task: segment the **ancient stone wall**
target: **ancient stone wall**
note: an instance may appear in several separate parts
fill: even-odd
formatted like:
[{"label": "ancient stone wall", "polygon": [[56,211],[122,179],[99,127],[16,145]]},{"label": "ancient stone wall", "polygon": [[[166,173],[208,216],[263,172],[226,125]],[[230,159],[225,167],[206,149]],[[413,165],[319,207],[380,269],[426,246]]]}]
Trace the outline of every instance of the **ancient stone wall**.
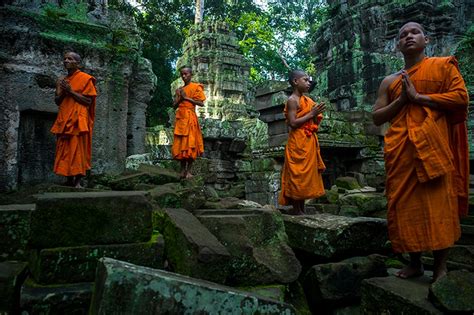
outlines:
[{"label": "ancient stone wall", "polygon": [[57,112],[57,107],[54,102],[55,83],[58,77],[66,74],[61,62],[65,51],[76,51],[83,57],[83,70],[97,78],[98,93],[93,141],[93,173],[109,172],[118,173],[124,169],[126,155],[145,152],[145,110],[156,80],[148,61],[141,57],[141,41],[132,22],[112,10],[97,23],[92,23],[87,15],[81,20],[73,20],[62,9],[50,3],[44,8],[37,2],[24,6],[0,6],[1,33],[0,38],[0,98],[2,105],[0,116],[0,129],[2,140],[0,146],[0,190],[14,189],[20,184],[32,184],[57,179],[52,172],[54,158],[55,138],[49,131]]}]

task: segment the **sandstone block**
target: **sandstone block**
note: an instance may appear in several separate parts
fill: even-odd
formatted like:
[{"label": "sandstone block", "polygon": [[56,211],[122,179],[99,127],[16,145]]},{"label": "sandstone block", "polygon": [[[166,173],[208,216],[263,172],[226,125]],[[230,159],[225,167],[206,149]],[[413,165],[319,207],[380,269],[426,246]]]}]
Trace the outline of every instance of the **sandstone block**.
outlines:
[{"label": "sandstone block", "polygon": [[0,261],[7,260],[21,260],[26,258],[26,254],[25,252],[30,232],[30,226],[31,214],[35,208],[35,204],[15,204],[13,205],[0,205]]},{"label": "sandstone block", "polygon": [[6,261],[4,262],[0,262],[0,314],[4,312],[14,314],[18,314],[18,303],[20,292],[21,286],[26,278],[28,273],[27,264],[26,262],[12,261]]},{"label": "sandstone block", "polygon": [[472,314],[474,311],[474,272],[471,272],[460,270],[448,272],[446,276],[439,279],[430,287],[430,298],[433,302],[436,305],[446,313],[452,314],[453,313]]}]

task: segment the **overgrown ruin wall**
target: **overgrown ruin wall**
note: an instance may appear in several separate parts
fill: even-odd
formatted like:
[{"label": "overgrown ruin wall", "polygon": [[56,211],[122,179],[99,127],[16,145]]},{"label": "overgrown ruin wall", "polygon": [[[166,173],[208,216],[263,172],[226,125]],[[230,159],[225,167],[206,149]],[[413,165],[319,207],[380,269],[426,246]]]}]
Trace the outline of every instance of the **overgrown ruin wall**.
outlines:
[{"label": "overgrown ruin wall", "polygon": [[[55,83],[58,77],[66,74],[61,62],[65,51],[77,51],[83,58],[83,70],[97,78],[98,91],[95,126],[93,140],[93,173],[118,173],[124,169],[126,156],[145,152],[145,112],[157,79],[152,72],[150,62],[141,57],[141,41],[132,22],[113,12],[107,12],[106,16],[95,16],[91,23],[90,13],[81,20],[70,20],[77,15],[67,15],[63,9],[51,4],[45,7],[29,4],[27,8],[20,6],[6,6],[0,7],[0,89],[0,99],[2,106],[0,117],[0,190],[11,190],[22,184],[30,184],[59,180],[52,172],[54,158],[55,138],[49,131],[57,112],[57,107],[54,102]],[[103,18],[98,24],[97,17]]]}]

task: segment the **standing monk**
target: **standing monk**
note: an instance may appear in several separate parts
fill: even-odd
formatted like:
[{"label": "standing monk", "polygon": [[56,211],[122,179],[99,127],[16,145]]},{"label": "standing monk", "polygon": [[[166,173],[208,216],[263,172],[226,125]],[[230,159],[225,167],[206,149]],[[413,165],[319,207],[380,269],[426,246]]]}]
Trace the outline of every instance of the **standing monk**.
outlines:
[{"label": "standing monk", "polygon": [[66,185],[81,188],[80,181],[81,179],[91,167],[91,153],[92,135],[95,113],[95,100],[97,95],[95,85],[95,78],[79,70],[81,59],[77,53],[69,52],[64,55],[63,64],[68,73],[66,77],[62,77],[57,81],[56,90],[55,103],[59,106],[59,110],[57,118],[50,131],[57,135],[56,152],[54,167],[54,173],[67,177]]},{"label": "standing monk", "polygon": [[286,104],[285,109],[286,120],[289,127],[289,134],[287,144],[285,150],[285,159],[282,171],[281,186],[281,191],[279,197],[279,204],[286,205],[292,204],[293,208],[290,214],[296,215],[300,215],[304,214],[304,204],[306,199],[315,198],[319,197],[325,194],[321,173],[325,170],[325,166],[321,157],[318,139],[316,134],[325,106],[323,103],[316,105],[312,99],[304,95],[309,89],[311,85],[310,79],[304,71],[300,70],[292,70],[289,75],[289,82],[293,89],[293,91]]},{"label": "standing monk", "polygon": [[398,49],[403,53],[405,65],[403,70],[387,77],[382,81],[373,113],[373,119],[376,126],[390,121],[390,127],[385,136],[386,193],[388,202],[388,231],[394,252],[408,252],[411,259],[409,264],[397,273],[399,277],[406,278],[423,275],[424,271],[421,259],[421,251],[433,251],[434,261],[433,282],[446,274],[446,262],[449,249],[460,236],[459,216],[467,213],[468,176],[469,171],[467,131],[466,127],[468,96],[463,80],[454,57],[426,57],[424,52],[428,39],[422,26],[417,23],[409,22],[400,29],[398,36]]},{"label": "standing monk", "polygon": [[192,178],[191,170],[192,164],[197,157],[202,155],[204,151],[204,147],[202,135],[194,106],[204,106],[205,97],[202,84],[191,82],[192,76],[192,69],[187,66],[180,67],[180,75],[184,83],[184,86],[176,90],[173,106],[177,107],[174,134],[174,138],[172,148],[172,154],[173,158],[181,161],[181,178]]}]

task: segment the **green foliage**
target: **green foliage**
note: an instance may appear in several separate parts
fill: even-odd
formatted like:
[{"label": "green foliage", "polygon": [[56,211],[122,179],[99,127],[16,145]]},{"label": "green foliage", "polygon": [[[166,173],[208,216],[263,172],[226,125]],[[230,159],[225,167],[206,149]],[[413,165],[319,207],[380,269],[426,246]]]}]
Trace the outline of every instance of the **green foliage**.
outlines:
[{"label": "green foliage", "polygon": [[51,3],[48,3],[43,6],[42,9],[43,14],[52,19],[56,20],[60,18],[67,18],[72,20],[76,20],[80,21],[87,22],[87,18],[88,6],[87,2],[78,1],[70,0],[65,0],[59,5]]}]

